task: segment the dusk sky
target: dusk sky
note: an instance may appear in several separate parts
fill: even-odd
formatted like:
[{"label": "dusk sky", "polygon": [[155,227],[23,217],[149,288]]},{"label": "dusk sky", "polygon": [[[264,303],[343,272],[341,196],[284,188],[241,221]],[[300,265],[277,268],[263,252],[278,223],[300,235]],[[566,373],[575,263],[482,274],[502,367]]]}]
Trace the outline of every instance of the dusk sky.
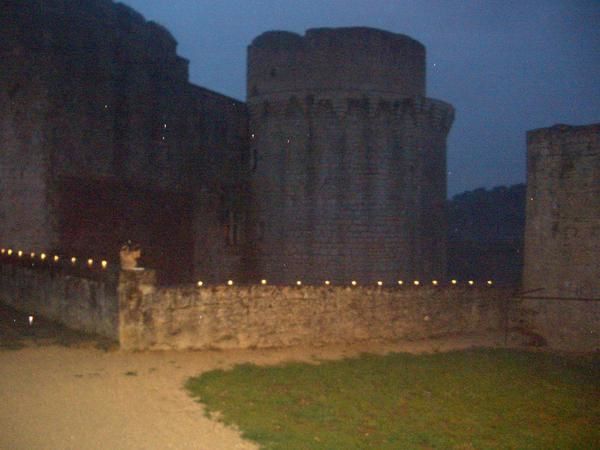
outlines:
[{"label": "dusk sky", "polygon": [[239,99],[245,100],[246,46],[258,35],[269,30],[286,30],[304,34],[305,29],[319,27],[368,26],[409,35],[427,47],[427,96],[450,102],[456,108],[456,119],[448,140],[448,192],[450,196],[466,190],[525,182],[526,131],[559,123],[578,125],[600,122],[600,0],[526,0],[508,1],[440,0],[125,0],[126,4],[167,28],[179,42],[178,54],[190,60],[190,78],[193,83]]}]

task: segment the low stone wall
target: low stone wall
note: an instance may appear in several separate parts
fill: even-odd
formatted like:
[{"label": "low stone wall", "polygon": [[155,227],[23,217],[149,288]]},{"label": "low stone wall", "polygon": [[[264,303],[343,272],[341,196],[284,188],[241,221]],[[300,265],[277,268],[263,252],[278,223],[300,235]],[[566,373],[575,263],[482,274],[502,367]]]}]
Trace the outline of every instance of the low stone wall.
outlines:
[{"label": "low stone wall", "polygon": [[108,273],[88,278],[74,275],[49,268],[33,268],[12,264],[0,264],[0,302],[26,313],[34,315],[38,314],[73,329],[96,334],[113,339],[118,340],[118,319],[117,276]]},{"label": "low stone wall", "polygon": [[600,301],[595,301],[535,298],[522,300],[519,311],[524,327],[523,331],[533,336],[537,336],[543,339],[538,345],[547,346],[552,349],[581,352],[595,352],[600,351]]},{"label": "low stone wall", "polygon": [[271,286],[157,287],[153,271],[121,272],[119,291],[120,302],[119,337],[121,348],[131,350],[154,349],[253,348],[301,345],[319,345],[373,340],[420,339],[453,334],[481,333],[503,330],[506,325],[511,291],[492,287],[427,287],[385,288],[318,286]]},{"label": "low stone wall", "polygon": [[122,271],[118,281],[116,274],[106,271],[73,273],[50,266],[33,268],[17,264],[2,264],[0,268],[0,301],[26,313],[44,316],[74,329],[97,334],[119,341],[122,349],[128,350],[284,347],[288,346],[337,344],[371,340],[424,339],[448,335],[483,334],[490,332],[506,331],[511,342],[579,352],[599,351],[600,346],[600,302],[558,301],[543,299],[515,299],[513,289],[482,286],[429,286],[393,288],[325,286],[194,286],[158,287],[154,270]]}]

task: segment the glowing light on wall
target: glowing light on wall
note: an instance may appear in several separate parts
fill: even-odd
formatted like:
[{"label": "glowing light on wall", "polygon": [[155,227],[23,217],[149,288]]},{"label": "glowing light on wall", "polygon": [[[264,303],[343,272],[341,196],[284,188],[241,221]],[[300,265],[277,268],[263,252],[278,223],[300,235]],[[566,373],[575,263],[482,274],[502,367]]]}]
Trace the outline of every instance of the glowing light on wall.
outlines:
[{"label": "glowing light on wall", "polygon": [[266,285],[267,284],[267,280],[266,279],[262,279],[261,282],[262,285]]},{"label": "glowing light on wall", "polygon": [[438,281],[437,280],[433,280],[432,283],[435,287],[436,286],[438,285]]},{"label": "glowing light on wall", "polygon": [[30,254],[30,258],[32,259],[35,258],[35,252],[31,252]]},{"label": "glowing light on wall", "polygon": [[102,268],[105,269],[107,268],[107,262],[106,260],[102,260],[101,263]]},{"label": "glowing light on wall", "polygon": [[41,253],[40,256],[40,258],[43,262],[47,257],[47,255],[45,253]]},{"label": "glowing light on wall", "polygon": [[474,281],[472,280],[470,280],[469,279],[468,284],[472,286],[473,284],[474,286]]},{"label": "glowing light on wall", "polygon": [[6,253],[6,249],[4,248],[1,249],[1,254],[5,254]]},{"label": "glowing light on wall", "polygon": [[92,260],[91,258],[87,260],[87,263],[89,267],[93,266],[93,258]]},{"label": "glowing light on wall", "polygon": [[59,257],[58,255],[54,255],[53,260],[55,261],[53,262],[57,262],[59,261]]},{"label": "glowing light on wall", "polygon": [[354,280],[352,280],[351,283],[353,286],[356,286],[357,284],[358,283]]},{"label": "glowing light on wall", "polygon": [[203,285],[203,281],[198,281],[197,284],[198,287],[202,287]]},{"label": "glowing light on wall", "polygon": [[456,285],[457,284],[457,280],[456,279],[452,279],[451,282],[451,284]]},{"label": "glowing light on wall", "polygon": [[76,257],[71,257],[71,263],[74,264],[76,263],[77,259]]},{"label": "glowing light on wall", "polygon": [[421,283],[417,280],[413,281],[413,283],[415,286],[419,286],[420,284]]},{"label": "glowing light on wall", "polygon": [[402,280],[398,280],[398,285],[403,285],[404,283],[404,281]]},{"label": "glowing light on wall", "polygon": [[8,249],[7,253],[9,257],[10,256],[11,256],[13,252],[13,251],[12,249]]},{"label": "glowing light on wall", "polygon": [[377,285],[380,286],[384,285],[383,284],[383,282],[381,281],[377,281]]},{"label": "glowing light on wall", "polygon": [[228,280],[227,283],[227,285],[232,286],[234,284],[233,280]]},{"label": "glowing light on wall", "polygon": [[488,280],[487,283],[490,287],[493,283],[493,281],[492,280]]},{"label": "glowing light on wall", "polygon": [[327,280],[323,283],[325,283],[325,285],[330,285],[331,284],[329,280]]},{"label": "glowing light on wall", "polygon": [[19,250],[18,253],[17,252],[19,258],[23,256],[23,251],[21,250]]},{"label": "glowing light on wall", "polygon": [[297,282],[296,280],[296,285],[299,286],[303,285],[302,284],[302,283],[299,279]]}]

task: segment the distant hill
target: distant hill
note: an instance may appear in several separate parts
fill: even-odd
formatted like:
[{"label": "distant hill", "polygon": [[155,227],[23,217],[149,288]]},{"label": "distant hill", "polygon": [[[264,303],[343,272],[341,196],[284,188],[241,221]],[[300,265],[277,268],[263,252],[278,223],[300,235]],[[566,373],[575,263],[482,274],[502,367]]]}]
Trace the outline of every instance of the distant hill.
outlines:
[{"label": "distant hill", "polygon": [[512,284],[516,285],[520,283],[523,260],[523,238],[525,223],[525,204],[526,186],[522,183],[507,187],[501,186],[488,190],[481,188],[455,195],[448,203],[448,276],[462,279],[492,279],[501,284]]}]

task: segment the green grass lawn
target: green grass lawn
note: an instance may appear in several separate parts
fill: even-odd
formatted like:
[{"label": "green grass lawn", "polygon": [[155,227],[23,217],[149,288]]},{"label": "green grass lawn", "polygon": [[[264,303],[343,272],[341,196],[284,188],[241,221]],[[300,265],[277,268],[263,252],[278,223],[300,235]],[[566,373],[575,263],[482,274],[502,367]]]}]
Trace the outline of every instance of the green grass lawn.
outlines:
[{"label": "green grass lawn", "polygon": [[225,423],[236,425],[246,438],[257,442],[265,449],[593,449],[600,449],[600,359],[596,357],[571,357],[506,350],[470,350],[428,355],[393,354],[385,356],[364,355],[358,358],[323,363],[319,365],[295,363],[272,367],[241,365],[227,371],[213,371],[189,380],[186,386],[193,396],[206,405],[209,414],[216,412]]}]

